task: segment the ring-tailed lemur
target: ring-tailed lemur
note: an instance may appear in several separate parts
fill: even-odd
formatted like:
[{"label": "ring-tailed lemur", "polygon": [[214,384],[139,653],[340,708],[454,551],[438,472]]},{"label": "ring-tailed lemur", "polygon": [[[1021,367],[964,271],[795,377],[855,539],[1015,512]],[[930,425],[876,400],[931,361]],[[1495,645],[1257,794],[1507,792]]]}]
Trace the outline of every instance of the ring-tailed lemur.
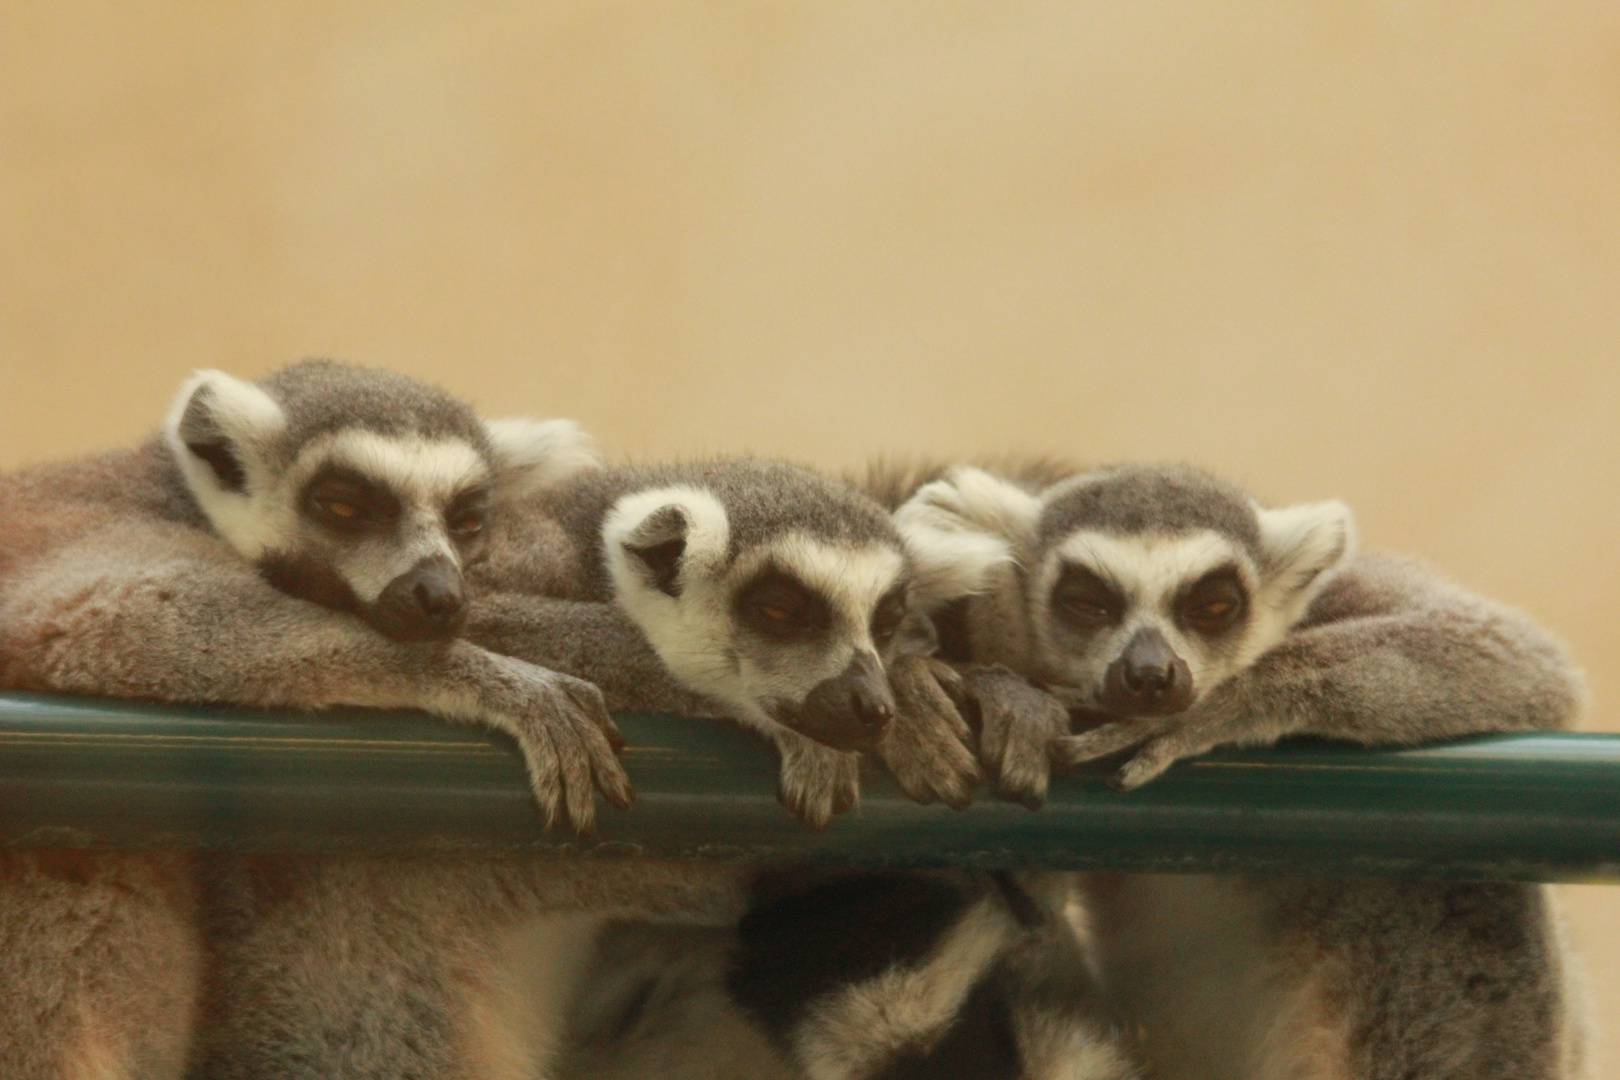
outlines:
[{"label": "ring-tailed lemur", "polygon": [[669,466],[609,468],[580,474],[531,498],[525,513],[509,516],[498,528],[491,558],[474,573],[481,592],[465,632],[473,641],[600,684],[613,706],[728,716],[772,739],[782,756],[782,801],[814,827],[855,805],[858,749],[872,750],[916,797],[964,804],[978,775],[957,710],[931,677],[932,628],[919,613],[911,559],[885,510],[849,484],[782,462],[738,458]]},{"label": "ring-tailed lemur", "polygon": [[[1553,729],[1573,723],[1582,702],[1581,683],[1558,644],[1521,614],[1463,591],[1409,561],[1352,552],[1351,515],[1337,502],[1267,510],[1230,485],[1186,467],[1127,466],[1096,470],[1036,490],[967,467],[920,488],[898,516],[925,574],[969,584],[937,614],[948,653],[966,661],[967,694],[981,706],[982,763],[1016,798],[1039,798],[1052,760],[1071,764],[1130,749],[1116,782],[1126,789],[1150,780],[1174,761],[1222,745],[1262,745],[1295,733],[1398,746],[1480,732]],[[1544,889],[1527,885],[1375,880],[1311,881],[1188,875],[1096,875],[1089,879],[1103,978],[1114,1001],[1141,1022],[1155,1076],[1166,1078],[1560,1078],[1582,1075],[1580,1018],[1564,985],[1564,964]],[[1110,721],[1081,734],[1068,734],[1066,708],[1013,672]]]},{"label": "ring-tailed lemur", "polygon": [[[315,360],[290,366],[254,384],[211,370],[183,384],[162,432],[138,447],[0,477],[0,688],[105,694],[163,700],[319,708],[338,705],[418,707],[452,719],[486,724],[517,736],[548,820],[565,808],[575,826],[587,826],[593,780],[616,803],[628,802],[630,787],[611,746],[617,735],[593,686],[453,639],[466,614],[463,570],[482,556],[486,524],[527,492],[597,463],[576,428],[566,422],[509,421],[486,426],[469,408],[437,389],[385,372]],[[197,1003],[201,957],[190,863],[179,855],[23,851],[0,857],[0,1074],[7,1076],[104,1075],[179,1076]]]},{"label": "ring-tailed lemur", "polygon": [[1012,875],[954,871],[842,873],[801,870],[763,873],[754,883],[752,908],[735,928],[694,928],[632,922],[606,927],[569,1013],[568,1036],[556,1075],[563,1080],[622,1080],[652,1076],[676,1080],[731,1080],[800,1077],[806,1080],[1133,1080],[1140,1075],[1127,1040],[1109,1021],[1085,957],[1084,927],[1072,925],[1063,885],[1053,877],[1037,878],[1038,891],[1027,888]]},{"label": "ring-tailed lemur", "polygon": [[[957,757],[928,755],[921,774],[957,778],[974,767],[959,716],[942,694],[943,711],[895,710],[885,667],[906,649],[932,649],[927,624],[910,612],[911,565],[889,515],[857,490],[804,469],[743,458],[671,467],[584,471],[543,492],[491,529],[489,559],[472,574],[478,590],[464,631],[483,646],[600,682],[613,707],[729,716],[766,733],[782,751],[782,800],[817,826],[856,800],[856,755],[806,736],[847,747],[873,745],[891,764],[923,745],[951,744]],[[719,864],[535,860],[398,860],[333,857],[282,870],[270,859],[225,885],[229,900],[207,1064],[211,1078],[550,1075],[566,1004],[580,983],[598,925],[614,918],[674,918],[717,926],[735,922],[745,901],[742,871]],[[941,736],[895,745],[891,732],[932,728]]]}]

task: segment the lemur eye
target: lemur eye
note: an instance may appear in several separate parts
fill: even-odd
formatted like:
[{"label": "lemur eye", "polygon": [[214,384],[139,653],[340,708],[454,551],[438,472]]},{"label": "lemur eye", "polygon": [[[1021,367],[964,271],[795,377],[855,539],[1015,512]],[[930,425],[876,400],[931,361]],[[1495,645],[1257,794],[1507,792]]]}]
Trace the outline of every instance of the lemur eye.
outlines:
[{"label": "lemur eye", "polygon": [[1234,567],[1223,567],[1207,574],[1187,590],[1178,601],[1175,608],[1178,621],[1188,628],[1207,636],[1221,633],[1235,625],[1246,613],[1247,597],[1241,578]]},{"label": "lemur eye", "polygon": [[1071,563],[1064,566],[1050,596],[1051,607],[1055,616],[1080,631],[1092,632],[1117,622],[1123,616],[1126,605],[1124,599],[1113,586],[1089,569],[1080,565]]},{"label": "lemur eye", "polygon": [[455,518],[450,523],[450,530],[459,536],[474,536],[483,531],[485,524],[485,515],[481,512],[466,512]]},{"label": "lemur eye", "polygon": [[345,534],[363,533],[391,527],[401,513],[400,501],[387,487],[349,468],[329,463],[319,471],[304,490],[302,505],[304,513],[317,522],[334,531]]},{"label": "lemur eye", "polygon": [[830,610],[824,599],[790,576],[773,570],[765,573],[739,591],[734,602],[739,621],[765,636],[777,639],[801,639],[815,636],[826,631],[831,625]]},{"label": "lemur eye", "polygon": [[486,489],[474,488],[461,492],[444,512],[448,530],[459,540],[468,540],[479,535],[485,529],[488,513],[488,493]]},{"label": "lemur eye", "polygon": [[887,642],[898,630],[905,618],[907,610],[904,592],[895,591],[887,594],[879,601],[871,620],[871,633],[875,641],[880,643]]}]

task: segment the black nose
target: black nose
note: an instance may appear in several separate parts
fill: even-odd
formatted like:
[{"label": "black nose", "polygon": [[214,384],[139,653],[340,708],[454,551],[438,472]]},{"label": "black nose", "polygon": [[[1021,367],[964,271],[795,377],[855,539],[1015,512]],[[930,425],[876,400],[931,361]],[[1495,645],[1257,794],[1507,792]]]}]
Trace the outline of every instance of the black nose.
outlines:
[{"label": "black nose", "polygon": [[1127,716],[1162,715],[1182,711],[1191,704],[1193,693],[1191,673],[1187,664],[1173,649],[1158,630],[1144,627],[1133,636],[1119,657],[1110,664],[1105,673],[1102,703],[1110,712]]},{"label": "black nose", "polygon": [[824,744],[840,750],[871,749],[894,715],[894,699],[881,663],[873,653],[857,653],[845,671],[816,685],[807,696],[802,706],[779,718],[784,724]]},{"label": "black nose", "polygon": [[382,632],[398,639],[440,638],[453,636],[460,628],[464,619],[467,604],[460,571],[450,559],[444,556],[435,556],[423,560],[398,577],[385,588],[374,606],[370,620]]}]

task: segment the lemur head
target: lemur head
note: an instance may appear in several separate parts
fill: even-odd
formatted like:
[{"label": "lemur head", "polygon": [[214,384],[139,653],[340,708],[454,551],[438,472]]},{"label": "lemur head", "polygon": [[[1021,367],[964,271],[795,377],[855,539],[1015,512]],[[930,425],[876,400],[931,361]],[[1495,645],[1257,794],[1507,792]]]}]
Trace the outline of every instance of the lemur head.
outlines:
[{"label": "lemur head", "polygon": [[190,493],[214,529],[275,586],[296,596],[360,616],[384,634],[400,639],[449,637],[459,629],[467,609],[461,570],[481,555],[487,517],[505,501],[596,462],[585,435],[569,421],[483,421],[451,395],[401,375],[328,361],[307,361],[284,368],[254,384],[217,371],[200,371],[182,385],[171,409],[164,435]]},{"label": "lemur head", "polygon": [[977,592],[991,592],[1022,628],[1025,674],[1072,688],[1087,706],[1122,717],[1179,713],[1280,641],[1353,548],[1350,510],[1336,500],[1267,510],[1238,488],[1197,470],[1178,466],[1124,465],[1083,473],[1033,494],[977,469],[956,469],[947,479],[924,487],[896,516],[931,580],[949,583],[933,598],[936,604]]},{"label": "lemur head", "polygon": [[801,468],[768,461],[737,459],[658,472],[613,503],[602,521],[602,543],[616,599],[646,634],[666,666],[691,689],[731,706],[739,719],[767,729],[779,723],[841,750],[870,746],[882,731],[895,708],[884,663],[926,631],[909,614],[910,564],[892,520],[876,503],[847,485]]}]

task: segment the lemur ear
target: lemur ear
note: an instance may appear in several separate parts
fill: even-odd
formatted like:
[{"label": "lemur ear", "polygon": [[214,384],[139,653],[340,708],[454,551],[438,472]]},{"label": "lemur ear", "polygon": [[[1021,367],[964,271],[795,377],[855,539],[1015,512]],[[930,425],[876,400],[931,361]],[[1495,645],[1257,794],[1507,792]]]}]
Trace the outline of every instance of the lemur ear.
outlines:
[{"label": "lemur ear", "polygon": [[1034,535],[1041,510],[1041,500],[1014,484],[974,467],[957,467],[945,479],[922,486],[895,514],[895,520],[915,564],[914,602],[924,610],[933,610],[950,601],[985,590],[996,567],[1014,562]]},{"label": "lemur ear", "polygon": [[653,511],[619,540],[620,547],[638,563],[647,582],[670,597],[679,596],[681,588],[678,580],[682,557],[685,553],[691,523],[682,507],[670,504]]},{"label": "lemur ear", "polygon": [[279,404],[258,386],[216,370],[200,370],[183,384],[171,407],[165,431],[171,450],[191,485],[201,496],[207,485],[222,493],[247,494],[251,478],[272,442],[284,432],[287,423]]},{"label": "lemur ear", "polygon": [[1276,588],[1282,596],[1313,596],[1332,572],[1345,563],[1352,553],[1355,539],[1352,512],[1343,502],[1332,500],[1275,509],[1257,508],[1265,564],[1261,571],[1270,588]]},{"label": "lemur ear", "polygon": [[500,498],[518,498],[554,485],[580,471],[602,467],[592,437],[577,422],[565,419],[541,421],[522,417],[486,420],[485,427],[495,452],[498,471],[497,488]]}]

